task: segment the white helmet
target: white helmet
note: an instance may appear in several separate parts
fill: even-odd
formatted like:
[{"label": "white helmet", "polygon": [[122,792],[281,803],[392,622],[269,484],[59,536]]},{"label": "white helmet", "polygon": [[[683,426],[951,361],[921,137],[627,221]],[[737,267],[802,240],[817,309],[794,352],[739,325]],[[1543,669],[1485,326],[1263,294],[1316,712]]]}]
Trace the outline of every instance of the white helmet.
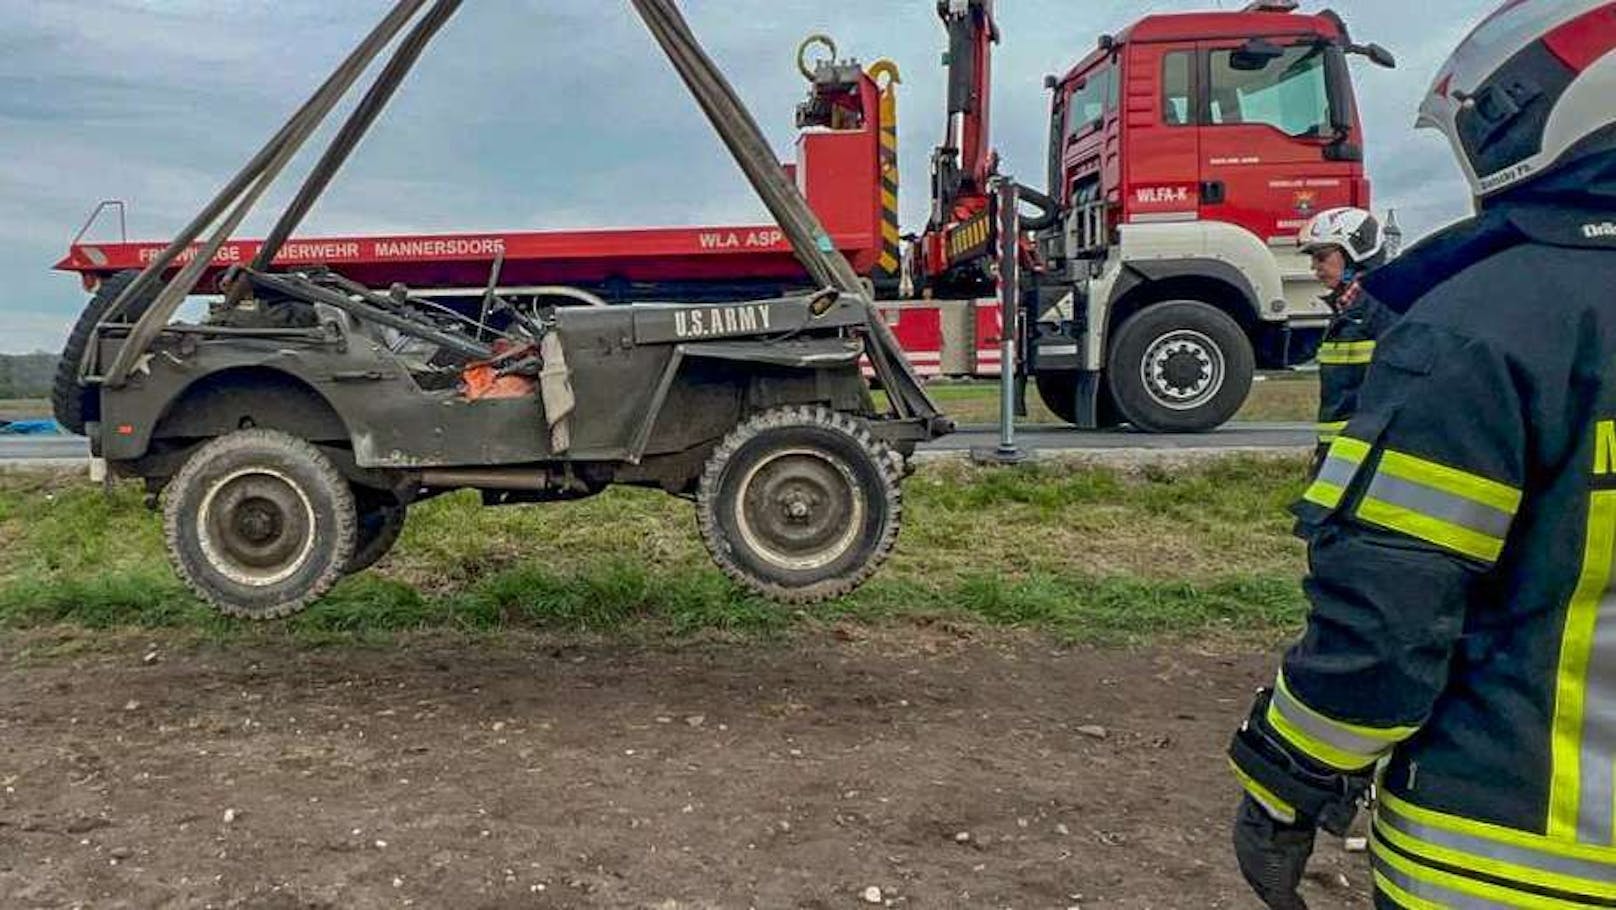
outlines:
[{"label": "white helmet", "polygon": [[1362,209],[1346,207],[1326,210],[1313,217],[1302,229],[1298,238],[1298,245],[1303,252],[1309,253],[1328,248],[1340,248],[1350,263],[1361,267],[1371,265],[1385,253],[1386,238],[1380,223],[1371,213]]},{"label": "white helmet", "polygon": [[1440,129],[1450,140],[1478,199],[1538,177],[1555,167],[1607,147],[1616,110],[1616,3],[1611,0],[1507,0],[1465,38],[1441,70],[1420,112],[1417,127]]}]

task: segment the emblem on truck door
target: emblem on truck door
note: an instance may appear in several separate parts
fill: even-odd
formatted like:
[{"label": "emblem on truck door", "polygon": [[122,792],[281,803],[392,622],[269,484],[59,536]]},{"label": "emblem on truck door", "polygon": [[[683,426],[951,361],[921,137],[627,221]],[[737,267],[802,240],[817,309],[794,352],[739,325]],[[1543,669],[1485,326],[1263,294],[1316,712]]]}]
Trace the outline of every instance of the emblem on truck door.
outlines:
[{"label": "emblem on truck door", "polygon": [[747,304],[736,306],[689,308],[675,311],[674,315],[676,336],[681,339],[698,338],[751,333],[771,330],[771,312],[768,304]]}]

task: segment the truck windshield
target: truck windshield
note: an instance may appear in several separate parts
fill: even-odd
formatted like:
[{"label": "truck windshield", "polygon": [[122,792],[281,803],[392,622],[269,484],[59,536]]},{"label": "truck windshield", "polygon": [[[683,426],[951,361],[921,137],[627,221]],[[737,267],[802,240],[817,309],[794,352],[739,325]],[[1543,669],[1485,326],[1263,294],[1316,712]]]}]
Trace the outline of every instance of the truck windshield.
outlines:
[{"label": "truck windshield", "polygon": [[1282,54],[1270,60],[1260,69],[1238,68],[1239,54],[1234,49],[1214,50],[1211,55],[1209,122],[1214,125],[1243,124],[1269,125],[1292,137],[1317,137],[1329,135],[1331,127],[1326,46],[1319,43],[1284,48]]}]

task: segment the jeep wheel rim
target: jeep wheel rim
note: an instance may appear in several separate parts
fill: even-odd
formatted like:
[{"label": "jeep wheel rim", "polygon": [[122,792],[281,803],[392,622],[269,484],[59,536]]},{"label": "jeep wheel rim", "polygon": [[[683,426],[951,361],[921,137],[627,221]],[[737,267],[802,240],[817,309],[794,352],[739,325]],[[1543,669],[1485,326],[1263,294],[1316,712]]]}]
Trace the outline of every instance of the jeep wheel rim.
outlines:
[{"label": "jeep wheel rim", "polygon": [[287,580],[307,563],[314,549],[315,514],[312,504],[300,487],[284,474],[269,468],[245,468],[210,484],[197,513],[199,544],[210,566],[235,583],[251,587],[267,587]]},{"label": "jeep wheel rim", "polygon": [[1208,403],[1222,391],[1227,373],[1227,367],[1221,348],[1206,335],[1190,330],[1177,330],[1161,336],[1147,350],[1141,365],[1141,377],[1146,390],[1153,400],[1164,407],[1180,411],[1192,410]]},{"label": "jeep wheel rim", "polygon": [[735,518],[740,538],[751,551],[778,567],[792,571],[817,571],[833,564],[853,548],[864,523],[866,508],[861,487],[847,463],[827,453],[809,449],[793,449],[770,454],[751,468],[737,487]]}]

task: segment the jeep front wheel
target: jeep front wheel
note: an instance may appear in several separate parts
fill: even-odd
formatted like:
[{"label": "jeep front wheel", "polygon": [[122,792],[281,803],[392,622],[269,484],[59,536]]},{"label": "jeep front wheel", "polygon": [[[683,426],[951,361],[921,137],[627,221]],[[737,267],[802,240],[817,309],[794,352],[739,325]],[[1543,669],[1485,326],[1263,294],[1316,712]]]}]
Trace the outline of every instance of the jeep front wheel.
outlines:
[{"label": "jeep front wheel", "polygon": [[277,431],[257,429],[234,432],[204,444],[188,459],[167,490],[164,514],[169,557],[180,576],[197,595],[227,615],[256,620],[276,619],[300,611],[328,592],[342,577],[353,556],[357,533],[355,501],[345,478],[325,455],[306,441]]},{"label": "jeep front wheel", "polygon": [[777,601],[799,604],[815,603],[852,592],[872,575],[894,547],[901,522],[902,458],[850,416],[819,407],[790,407],[763,413],[744,422],[722,442],[706,464],[699,484],[697,502],[700,533],[715,561],[730,577],[756,593]]}]

